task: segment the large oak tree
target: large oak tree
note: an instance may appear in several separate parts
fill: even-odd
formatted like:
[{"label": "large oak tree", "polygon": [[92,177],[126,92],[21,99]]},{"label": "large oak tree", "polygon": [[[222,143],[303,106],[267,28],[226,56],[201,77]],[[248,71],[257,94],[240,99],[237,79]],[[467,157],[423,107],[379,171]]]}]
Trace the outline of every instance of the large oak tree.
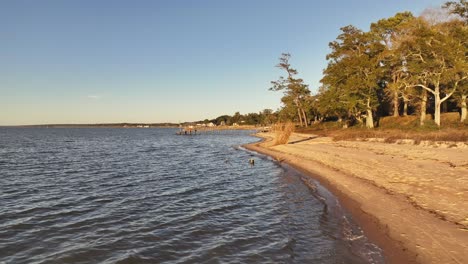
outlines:
[{"label": "large oak tree", "polygon": [[383,44],[376,40],[376,35],[371,32],[364,32],[351,25],[341,28],[342,32],[337,39],[329,44],[332,51],[327,55],[328,65],[324,72],[324,76],[321,81],[325,87],[329,87],[327,93],[331,92],[347,107],[350,114],[357,117],[362,116],[366,118],[366,127],[370,128],[374,128],[374,120],[373,116],[378,104],[377,90],[379,89],[379,81],[382,74],[382,69],[379,57],[384,48]]}]

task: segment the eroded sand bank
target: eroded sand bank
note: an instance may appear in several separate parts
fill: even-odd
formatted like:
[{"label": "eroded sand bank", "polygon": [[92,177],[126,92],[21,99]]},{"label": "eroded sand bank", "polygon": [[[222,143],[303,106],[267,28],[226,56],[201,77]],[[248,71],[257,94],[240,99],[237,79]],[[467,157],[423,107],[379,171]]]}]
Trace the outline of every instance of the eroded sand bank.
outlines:
[{"label": "eroded sand bank", "polygon": [[390,144],[375,142],[343,141],[334,142],[329,138],[294,133],[288,144],[272,146],[273,133],[260,133],[265,141],[248,145],[247,148],[272,156],[278,160],[288,163],[307,172],[319,180],[338,196],[340,200],[355,216],[369,237],[383,247],[390,263],[466,263],[468,255],[468,147],[464,145],[440,147],[403,144]]}]

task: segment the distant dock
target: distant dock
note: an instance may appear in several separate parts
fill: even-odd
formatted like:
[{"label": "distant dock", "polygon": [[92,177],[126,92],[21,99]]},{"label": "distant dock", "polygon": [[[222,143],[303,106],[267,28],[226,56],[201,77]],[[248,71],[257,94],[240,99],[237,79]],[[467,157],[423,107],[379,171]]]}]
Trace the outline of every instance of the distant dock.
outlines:
[{"label": "distant dock", "polygon": [[215,134],[228,133],[229,131],[250,130],[260,131],[264,130],[264,127],[252,126],[245,125],[241,126],[226,126],[228,125],[220,126],[204,126],[191,125],[187,126],[183,126],[179,127],[179,131],[176,132],[176,135],[188,135],[186,136],[194,135],[211,134]]}]

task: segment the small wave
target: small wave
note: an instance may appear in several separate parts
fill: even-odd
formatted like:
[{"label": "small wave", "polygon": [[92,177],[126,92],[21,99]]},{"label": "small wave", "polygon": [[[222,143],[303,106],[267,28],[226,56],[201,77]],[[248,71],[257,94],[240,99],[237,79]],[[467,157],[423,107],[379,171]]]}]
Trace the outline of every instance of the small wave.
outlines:
[{"label": "small wave", "polygon": [[[350,234],[342,234],[341,206],[314,182],[301,180],[301,174],[289,170],[267,156],[245,150],[239,145],[252,141],[248,131],[196,137],[176,137],[173,130],[103,129],[66,129],[20,130],[23,136],[31,139],[32,145],[23,141],[14,133],[4,133],[0,139],[0,146],[8,146],[0,167],[8,163],[8,173],[0,180],[4,185],[0,199],[3,209],[0,215],[0,236],[8,248],[0,251],[0,262],[13,263],[191,263],[206,262],[239,263],[288,263],[292,262],[359,263],[363,261],[344,261],[355,251],[372,255],[372,248],[361,244],[367,240],[350,223]],[[260,161],[251,168],[247,162],[253,155]],[[330,252],[336,252],[332,260]]]}]

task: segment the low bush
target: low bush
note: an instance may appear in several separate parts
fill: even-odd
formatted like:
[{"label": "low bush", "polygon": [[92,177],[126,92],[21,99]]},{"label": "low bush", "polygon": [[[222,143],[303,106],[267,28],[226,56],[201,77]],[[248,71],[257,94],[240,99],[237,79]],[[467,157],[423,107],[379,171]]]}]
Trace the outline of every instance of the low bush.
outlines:
[{"label": "low bush", "polygon": [[294,123],[290,122],[286,122],[288,123],[279,123],[275,124],[272,128],[275,133],[275,141],[274,145],[286,144],[288,142],[289,138],[294,131],[295,127]]}]

